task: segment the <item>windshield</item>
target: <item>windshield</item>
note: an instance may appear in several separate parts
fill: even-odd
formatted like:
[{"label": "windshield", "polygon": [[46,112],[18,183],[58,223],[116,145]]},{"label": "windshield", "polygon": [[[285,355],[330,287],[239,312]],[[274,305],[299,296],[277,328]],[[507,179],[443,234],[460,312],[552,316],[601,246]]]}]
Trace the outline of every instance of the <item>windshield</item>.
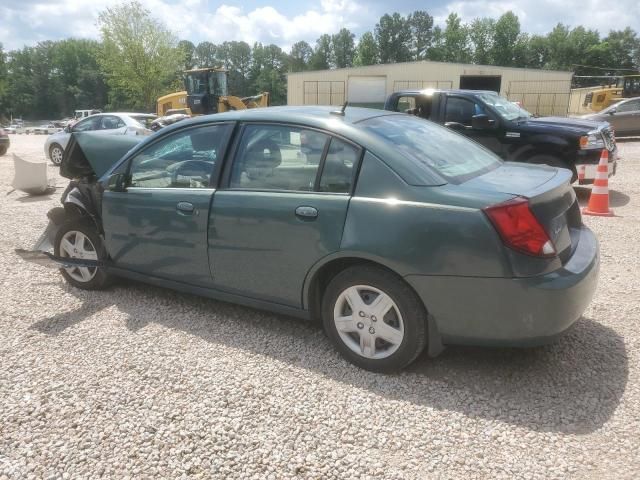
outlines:
[{"label": "windshield", "polygon": [[211,72],[210,77],[210,90],[212,94],[222,96],[227,96],[227,76],[226,72]]},{"label": "windshield", "polygon": [[478,97],[488,105],[493,108],[496,113],[506,120],[511,121],[521,118],[522,119],[526,119],[532,116],[530,113],[518,105],[496,94],[486,93],[478,94]]},{"label": "windshield", "polygon": [[[435,170],[439,175],[451,183],[461,183],[501,166],[501,160],[496,156],[476,143],[458,134],[431,122],[411,116],[399,115],[387,115],[369,119],[359,123],[365,129],[392,144],[398,153],[410,161],[415,168]],[[405,179],[411,184],[410,179]]]},{"label": "windshield", "polygon": [[185,75],[185,84],[188,95],[197,94],[203,94],[207,93],[207,89],[206,78],[207,74],[206,70],[201,72],[193,72]]}]

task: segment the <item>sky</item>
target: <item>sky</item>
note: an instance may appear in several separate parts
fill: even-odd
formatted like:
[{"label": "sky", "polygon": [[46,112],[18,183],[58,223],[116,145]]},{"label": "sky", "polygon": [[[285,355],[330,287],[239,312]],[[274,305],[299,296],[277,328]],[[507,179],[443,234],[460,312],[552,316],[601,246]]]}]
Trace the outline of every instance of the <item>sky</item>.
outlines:
[{"label": "sky", "polygon": [[[423,0],[399,0],[392,2],[385,0],[309,0],[305,2],[289,0],[245,0],[241,2],[233,0],[220,1],[206,0],[139,0],[157,18],[163,22],[181,39],[191,40],[195,44],[205,40],[215,43],[234,40],[278,45],[287,51],[295,41],[304,40],[313,45],[318,37],[325,33],[334,33],[345,26],[358,36],[374,27],[381,15],[395,11],[405,15],[422,8],[435,17],[436,24],[443,25],[448,13],[455,12],[467,21],[483,16],[498,17],[509,9],[519,16],[522,32],[545,34],[559,22],[573,26],[581,25],[597,30],[604,36],[610,29],[620,29],[629,26],[640,32],[640,0]],[[7,51],[46,40],[57,40],[70,37],[99,39],[96,23],[98,12],[116,4],[117,0],[0,0],[0,42]]]}]

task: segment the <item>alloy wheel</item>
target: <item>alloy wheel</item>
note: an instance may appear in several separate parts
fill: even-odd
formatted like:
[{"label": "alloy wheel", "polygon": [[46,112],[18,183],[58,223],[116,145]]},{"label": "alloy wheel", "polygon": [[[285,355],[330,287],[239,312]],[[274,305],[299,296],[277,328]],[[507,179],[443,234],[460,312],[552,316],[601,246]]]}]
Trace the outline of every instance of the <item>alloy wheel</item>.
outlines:
[{"label": "alloy wheel", "polygon": [[[64,234],[60,242],[60,256],[65,257],[92,260],[97,261],[98,257],[95,247],[89,238],[84,233],[74,230],[70,230]],[[97,271],[97,267],[70,267],[65,269],[69,276],[79,282],[88,282],[93,279]]]},{"label": "alloy wheel", "polygon": [[63,156],[63,152],[61,148],[57,146],[56,146],[52,148],[50,153],[52,162],[56,165],[59,165],[62,161]]}]

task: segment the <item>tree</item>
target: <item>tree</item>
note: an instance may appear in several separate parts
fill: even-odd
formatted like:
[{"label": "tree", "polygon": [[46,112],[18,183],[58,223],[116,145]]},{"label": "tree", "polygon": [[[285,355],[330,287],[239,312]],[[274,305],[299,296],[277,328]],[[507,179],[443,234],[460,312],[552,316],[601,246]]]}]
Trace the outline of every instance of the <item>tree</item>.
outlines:
[{"label": "tree", "polygon": [[513,12],[508,11],[499,18],[495,25],[495,32],[492,53],[493,60],[495,65],[506,66],[510,66],[514,65],[514,58],[515,48],[520,32],[520,24],[517,16]]},{"label": "tree", "polygon": [[323,70],[331,68],[332,64],[331,59],[332,52],[331,45],[331,36],[327,34],[323,34],[318,39],[312,56],[310,62],[310,68],[313,70]]},{"label": "tree", "polygon": [[8,108],[9,108],[7,100],[8,84],[9,86],[8,77],[6,55],[3,49],[2,43],[0,43],[0,120],[2,120],[8,112]]},{"label": "tree", "polygon": [[200,68],[211,67],[215,67],[217,62],[217,49],[216,45],[207,41],[205,41],[198,44],[195,50],[194,57],[195,65]]},{"label": "tree", "polygon": [[474,64],[489,65],[493,64],[492,50],[494,45],[493,43],[495,35],[495,20],[488,18],[476,18],[471,24],[468,29],[470,42],[473,50],[472,59]]},{"label": "tree", "polygon": [[434,21],[433,17],[426,12],[420,10],[410,14],[407,21],[411,32],[411,58],[414,60],[422,60],[426,58],[428,50],[431,46],[433,38],[433,27]]},{"label": "tree", "polygon": [[620,68],[632,70],[636,70],[640,68],[640,40],[637,36],[636,32],[627,26],[624,30],[614,31],[610,31],[608,35],[604,40],[608,45],[611,56],[610,61],[612,65],[616,65]]},{"label": "tree", "polygon": [[251,88],[254,93],[265,91],[270,92],[272,105],[281,105],[286,103],[286,71],[288,60],[287,55],[283,52],[281,48],[273,44],[264,46],[260,43],[255,43],[252,51],[253,57],[250,76]]},{"label": "tree", "polygon": [[354,44],[355,35],[345,28],[343,28],[336,34],[332,35],[331,40],[331,57],[334,65],[338,68],[352,67],[353,61],[355,54],[355,42]]},{"label": "tree", "polygon": [[411,60],[411,29],[407,20],[398,13],[394,13],[391,15],[386,14],[380,18],[379,22],[375,27],[375,36],[379,51],[380,62],[384,64],[386,63],[405,62]]},{"label": "tree", "polygon": [[459,62],[466,63],[471,61],[471,54],[469,46],[469,37],[467,27],[463,25],[459,16],[452,12],[447,18],[446,25],[443,35],[443,52],[444,60],[448,62]]},{"label": "tree", "polygon": [[195,67],[195,52],[196,48],[194,44],[190,41],[186,40],[182,40],[178,43],[178,47],[182,53],[183,57],[183,64],[185,70],[189,70]]},{"label": "tree", "polygon": [[307,69],[311,60],[313,54],[313,50],[307,42],[303,41],[299,41],[292,46],[289,58],[289,71],[294,72],[299,72]]},{"label": "tree", "polygon": [[377,64],[379,60],[379,56],[378,47],[372,32],[365,32],[361,37],[357,47],[354,62],[355,65],[362,66]]},{"label": "tree", "polygon": [[103,46],[98,57],[100,65],[106,75],[108,83],[115,97],[124,99],[127,107],[144,110],[155,110],[156,99],[166,93],[182,66],[182,52],[177,47],[177,39],[162,23],[151,17],[150,13],[139,2],[134,1],[108,8],[99,14],[98,23],[102,38]]},{"label": "tree", "polygon": [[223,63],[229,72],[229,90],[233,95],[244,96],[248,95],[248,81],[249,71],[251,64],[252,56],[251,47],[245,42],[232,41],[230,42],[224,42],[217,51],[224,53],[225,57]]}]

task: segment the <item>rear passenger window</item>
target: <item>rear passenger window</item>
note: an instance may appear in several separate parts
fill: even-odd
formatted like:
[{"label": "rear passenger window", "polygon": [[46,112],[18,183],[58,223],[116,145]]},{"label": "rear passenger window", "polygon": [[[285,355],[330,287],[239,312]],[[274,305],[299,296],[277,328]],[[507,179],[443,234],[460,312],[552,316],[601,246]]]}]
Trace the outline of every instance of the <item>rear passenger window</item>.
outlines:
[{"label": "rear passenger window", "polygon": [[357,164],[360,153],[359,149],[337,138],[332,138],[322,172],[319,188],[320,192],[346,193],[350,192],[354,174],[354,169]]},{"label": "rear passenger window", "polygon": [[230,186],[234,188],[242,188],[268,190],[313,191],[321,159],[329,138],[327,135],[316,131],[281,125],[249,125],[245,129],[236,156],[231,175]]}]

